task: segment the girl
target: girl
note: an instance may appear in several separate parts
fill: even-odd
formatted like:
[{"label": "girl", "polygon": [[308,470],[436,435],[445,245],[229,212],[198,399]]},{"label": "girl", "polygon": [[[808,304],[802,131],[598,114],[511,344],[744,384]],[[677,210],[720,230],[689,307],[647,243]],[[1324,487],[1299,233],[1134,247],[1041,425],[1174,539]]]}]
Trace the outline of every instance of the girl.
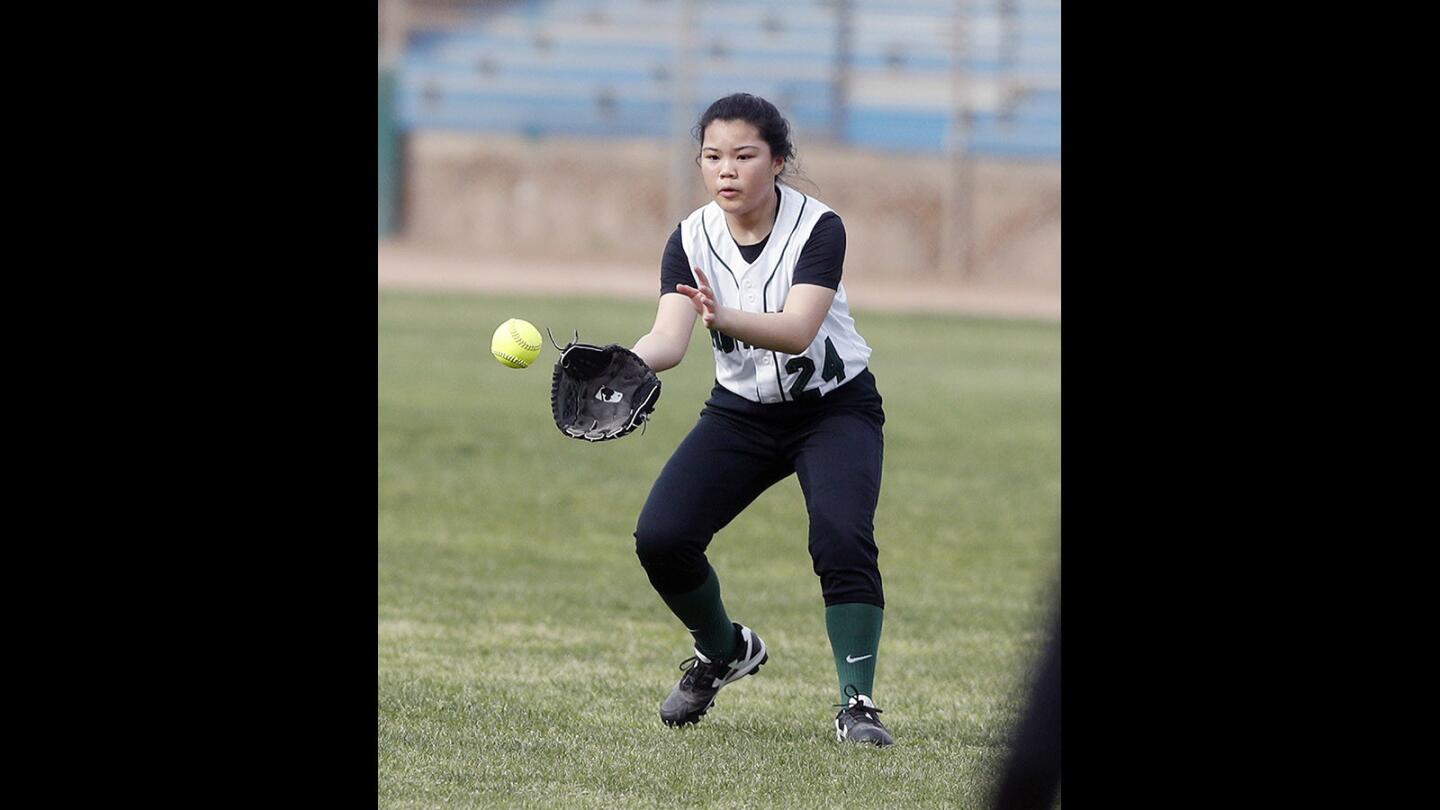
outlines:
[{"label": "girl", "polygon": [[809,549],[821,586],[842,699],[835,722],[836,738],[886,746],[893,742],[871,697],[884,603],[872,523],[881,479],[884,412],[874,378],[866,364],[872,350],[856,330],[841,280],[846,235],[840,218],[825,205],[783,183],[794,155],[787,122],[769,101],[742,92],[717,100],[704,112],[694,132],[701,148],[697,161],[712,201],[686,218],[671,235],[662,260],[661,295],[653,327],[632,348],[658,374],[683,359],[697,315],[711,333],[717,382],[697,423],[663,468],[638,519],[636,552],[653,587],[694,638],[694,655],[680,665],[686,673],[660,707],[661,720],[673,726],[699,722],[721,688],[757,671],[768,659],[768,647],[751,628],[731,621],[721,598],[718,578],[704,553],[713,536],[769,487],[795,472],[810,516]]}]

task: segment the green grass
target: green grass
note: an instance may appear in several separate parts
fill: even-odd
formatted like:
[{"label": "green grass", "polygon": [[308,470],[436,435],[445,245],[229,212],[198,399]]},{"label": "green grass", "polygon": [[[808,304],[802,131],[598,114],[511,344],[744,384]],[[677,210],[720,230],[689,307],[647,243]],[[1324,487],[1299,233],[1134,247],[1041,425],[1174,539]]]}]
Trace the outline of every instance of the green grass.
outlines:
[{"label": "green grass", "polygon": [[634,521],[662,464],[696,419],[714,379],[707,335],[697,328],[686,362],[663,375],[663,396],[646,434],[594,445],[567,439],[552,424],[548,398],[553,346],[528,370],[505,369],[487,354],[491,331],[508,317],[526,318],[564,343],[576,327],[586,342],[632,344],[652,323],[653,303],[381,293],[379,307],[379,802],[381,806],[666,807],[695,804],[722,807],[981,807],[1007,750],[1007,734],[1020,709],[1025,675],[1041,638],[1059,558],[1060,446],[1060,329],[1056,324],[856,312],[887,409],[884,485],[875,522],[888,605],[874,692],[898,745],[886,750],[835,745],[831,724],[838,696],[817,578],[810,572],[804,504],[794,476],[771,489],[715,539],[710,550],[731,616],[757,628],[773,651],[764,672],[726,689],[701,725],[678,731],[662,726],[655,711],[690,653],[688,635],[650,588],[633,550]]}]

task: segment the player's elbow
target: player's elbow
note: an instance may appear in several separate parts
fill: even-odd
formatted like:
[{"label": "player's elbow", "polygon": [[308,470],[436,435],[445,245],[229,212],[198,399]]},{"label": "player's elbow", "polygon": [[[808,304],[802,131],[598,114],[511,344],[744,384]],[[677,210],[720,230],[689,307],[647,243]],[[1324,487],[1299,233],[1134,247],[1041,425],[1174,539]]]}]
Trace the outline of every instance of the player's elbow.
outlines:
[{"label": "player's elbow", "polygon": [[689,335],[673,335],[665,344],[669,367],[678,366],[682,361],[689,347]]},{"label": "player's elbow", "polygon": [[808,340],[802,340],[797,338],[778,347],[782,352],[792,355],[800,355],[805,353],[813,340],[813,336]]},{"label": "player's elbow", "polygon": [[672,368],[678,365],[680,361],[667,358],[651,357],[649,358],[643,358],[648,366],[654,373],[659,374]]},{"label": "player's elbow", "polygon": [[657,373],[677,366],[681,363],[688,347],[688,341],[663,332],[652,332],[645,337],[637,347],[643,346],[643,350],[637,352],[652,370]]},{"label": "player's elbow", "polygon": [[791,354],[802,354],[812,345],[820,331],[831,307],[836,291],[822,286],[810,284],[801,284],[792,288],[786,308],[782,310],[786,321],[786,338],[789,344],[784,350]]},{"label": "player's elbow", "polygon": [[819,332],[820,323],[810,323],[806,321],[799,321],[787,337],[787,345],[780,347],[785,353],[794,355],[803,354],[811,345]]}]

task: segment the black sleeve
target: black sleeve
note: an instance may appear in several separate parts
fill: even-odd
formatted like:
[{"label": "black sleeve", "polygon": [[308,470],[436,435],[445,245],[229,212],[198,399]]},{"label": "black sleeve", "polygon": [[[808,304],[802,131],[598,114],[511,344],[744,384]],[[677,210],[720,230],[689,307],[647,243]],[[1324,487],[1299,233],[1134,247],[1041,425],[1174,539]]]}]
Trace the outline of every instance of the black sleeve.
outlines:
[{"label": "black sleeve", "polygon": [[677,292],[676,284],[695,285],[695,280],[681,241],[680,229],[678,225],[668,240],[662,259],[661,268],[661,283],[660,292],[662,296],[668,293]]},{"label": "black sleeve", "polygon": [[836,213],[832,211],[825,213],[818,221],[801,251],[791,284],[809,283],[837,290],[841,280],[846,244],[845,230],[842,221]]}]

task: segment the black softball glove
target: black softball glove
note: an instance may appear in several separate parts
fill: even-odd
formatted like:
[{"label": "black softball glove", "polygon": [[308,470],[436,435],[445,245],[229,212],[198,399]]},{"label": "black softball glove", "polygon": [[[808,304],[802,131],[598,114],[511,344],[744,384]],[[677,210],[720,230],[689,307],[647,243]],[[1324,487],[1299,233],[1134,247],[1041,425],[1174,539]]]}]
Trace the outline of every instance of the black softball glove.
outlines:
[{"label": "black softball glove", "polygon": [[577,331],[574,340],[563,348],[555,344],[561,355],[554,368],[551,394],[553,415],[558,428],[568,436],[594,442],[624,437],[646,421],[655,408],[660,392],[660,382],[657,376],[638,355],[618,344],[599,346],[580,343]]}]

